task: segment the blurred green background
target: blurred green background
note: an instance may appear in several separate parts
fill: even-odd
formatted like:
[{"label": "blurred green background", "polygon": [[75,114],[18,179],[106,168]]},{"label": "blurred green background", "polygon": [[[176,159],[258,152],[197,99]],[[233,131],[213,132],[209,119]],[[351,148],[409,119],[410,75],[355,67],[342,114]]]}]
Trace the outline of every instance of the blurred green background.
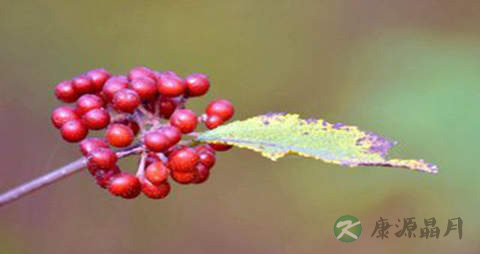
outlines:
[{"label": "blurred green background", "polygon": [[[56,83],[93,68],[104,67],[115,73],[124,73],[134,66],[143,65],[160,70],[171,69],[182,75],[201,71],[211,76],[213,87],[208,95],[191,103],[193,109],[200,113],[211,99],[230,98],[237,107],[236,120],[272,111],[285,111],[359,126],[399,142],[391,156],[406,158],[422,158],[439,166],[439,175],[426,175],[399,169],[377,168],[346,168],[308,159],[292,157],[272,162],[250,151],[237,149],[221,154],[208,182],[197,186],[174,186],[171,195],[164,201],[155,201],[144,198],[128,201],[112,197],[98,188],[85,171],[0,209],[0,253],[316,253],[336,251],[362,253],[476,253],[480,251],[478,211],[480,207],[478,197],[480,171],[476,163],[479,119],[477,111],[480,92],[480,1],[415,0],[393,1],[374,0],[352,1],[339,0],[185,1],[26,1],[0,0],[0,128],[1,146],[0,187],[2,191],[47,172],[78,157],[77,147],[64,142],[50,123],[50,113],[59,103],[54,99],[53,88]],[[416,217],[419,227],[424,227],[423,218],[435,217],[443,235],[448,219],[460,216],[464,221],[462,241],[455,232],[439,239],[417,239],[398,238],[392,235],[397,229],[392,226],[390,239],[380,240],[370,236],[380,215],[395,223],[397,218]],[[358,241],[346,244],[336,240],[332,228],[336,218],[346,214],[354,215],[362,221],[363,233]],[[121,165],[126,170],[134,171],[136,161],[131,159]]]}]

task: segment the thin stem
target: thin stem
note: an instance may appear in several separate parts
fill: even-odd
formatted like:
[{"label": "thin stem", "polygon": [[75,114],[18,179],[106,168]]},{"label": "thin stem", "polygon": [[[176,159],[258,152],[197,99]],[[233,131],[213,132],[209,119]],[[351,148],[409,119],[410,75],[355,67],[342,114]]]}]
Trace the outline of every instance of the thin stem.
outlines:
[{"label": "thin stem", "polygon": [[206,114],[204,114],[206,113],[202,114],[199,116],[198,117],[198,122],[201,123],[206,122],[207,118],[208,118]]},{"label": "thin stem", "polygon": [[75,161],[42,176],[29,182],[14,188],[0,195],[0,207],[16,200],[34,191],[75,173],[78,172],[86,166],[87,162],[86,158],[80,158]]},{"label": "thin stem", "polygon": [[142,152],[140,161],[138,169],[136,175],[141,181],[142,179],[143,181],[145,172],[144,173],[145,168],[145,164],[147,156],[147,154],[144,150],[144,152]]},{"label": "thin stem", "polygon": [[[4,193],[0,194],[0,207],[3,206],[39,189],[55,182],[73,174],[81,170],[86,167],[87,163],[87,159],[83,157],[64,166],[54,170],[29,182],[16,187]],[[126,149],[121,150],[116,153],[119,158],[127,157],[128,156],[139,153],[145,149],[138,145],[136,145]]]},{"label": "thin stem", "polygon": [[197,138],[200,134],[199,132],[192,132],[187,134],[185,134],[191,137]]}]

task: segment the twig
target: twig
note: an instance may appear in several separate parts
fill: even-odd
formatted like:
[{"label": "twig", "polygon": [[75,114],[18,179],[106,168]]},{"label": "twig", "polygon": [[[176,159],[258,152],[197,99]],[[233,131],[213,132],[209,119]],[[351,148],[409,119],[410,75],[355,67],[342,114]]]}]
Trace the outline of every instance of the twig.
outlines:
[{"label": "twig", "polygon": [[[83,157],[64,166],[31,181],[14,188],[4,193],[0,194],[0,207],[3,206],[39,189],[53,183],[77,172],[78,172],[87,166],[87,159]],[[136,145],[129,148],[117,152],[117,156],[120,158],[126,157],[135,154],[140,153],[144,148],[138,145]]]},{"label": "twig", "polygon": [[140,161],[138,169],[136,173],[136,176],[141,180],[143,180],[145,178],[144,174],[145,168],[145,164],[147,156],[146,151],[142,152]]}]

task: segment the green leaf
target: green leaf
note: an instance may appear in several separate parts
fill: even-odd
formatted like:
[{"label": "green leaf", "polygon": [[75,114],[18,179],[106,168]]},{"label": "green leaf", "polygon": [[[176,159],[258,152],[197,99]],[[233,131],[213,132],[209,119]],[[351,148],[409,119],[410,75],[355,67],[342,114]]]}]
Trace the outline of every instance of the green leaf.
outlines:
[{"label": "green leaf", "polygon": [[340,123],[331,124],[323,120],[308,119],[303,121],[297,114],[270,113],[241,121],[237,121],[200,134],[197,138],[198,142],[226,144],[249,149],[259,152],[264,156],[274,161],[288,154],[295,154],[322,160],[329,163],[333,163],[351,167],[362,166],[399,167],[431,173],[437,173],[439,169],[434,165],[420,160],[386,159],[387,152],[396,144],[374,133],[361,131],[356,126],[347,126]]}]

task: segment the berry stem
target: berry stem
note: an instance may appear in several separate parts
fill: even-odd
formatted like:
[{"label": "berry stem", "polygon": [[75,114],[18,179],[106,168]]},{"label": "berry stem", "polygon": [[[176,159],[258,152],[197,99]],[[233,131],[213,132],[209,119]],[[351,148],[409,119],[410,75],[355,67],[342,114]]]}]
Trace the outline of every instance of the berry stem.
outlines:
[{"label": "berry stem", "polygon": [[193,132],[186,134],[186,135],[196,138],[201,134],[198,132]]},{"label": "berry stem", "polygon": [[[0,194],[0,207],[23,197],[32,192],[60,180],[77,172],[85,168],[87,164],[87,159],[83,157],[64,166],[54,170],[29,182],[16,187],[4,193]],[[137,154],[144,150],[144,148],[138,145],[137,145],[121,150],[116,153],[118,158],[123,158],[135,154]]]},{"label": "berry stem", "polygon": [[149,119],[150,119],[150,120],[155,118],[155,116],[146,109],[145,108],[143,105],[139,105],[141,106],[138,106],[137,110],[139,111]]},{"label": "berry stem", "polygon": [[14,201],[34,191],[50,184],[74,173],[79,171],[85,167],[88,161],[84,158],[81,158],[68,164],[47,174],[40,177],[29,182],[12,189],[0,195],[0,207]]},{"label": "berry stem", "polygon": [[205,122],[206,121],[208,117],[207,114],[203,113],[205,114],[200,114],[202,115],[198,116],[198,122],[201,123]]},{"label": "berry stem", "polygon": [[144,150],[141,155],[140,161],[138,169],[136,173],[136,176],[141,180],[145,179],[144,178],[145,163],[147,156],[147,154]]}]

